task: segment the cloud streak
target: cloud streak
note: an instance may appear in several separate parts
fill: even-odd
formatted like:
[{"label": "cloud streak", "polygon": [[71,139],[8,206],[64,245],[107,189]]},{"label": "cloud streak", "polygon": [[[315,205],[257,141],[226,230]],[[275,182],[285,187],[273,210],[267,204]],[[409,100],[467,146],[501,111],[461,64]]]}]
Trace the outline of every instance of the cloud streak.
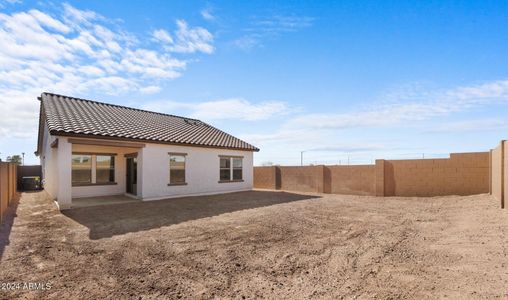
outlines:
[{"label": "cloud streak", "polygon": [[[404,97],[398,98],[392,96],[392,103],[378,104],[369,109],[362,110],[345,113],[319,113],[302,116],[291,119],[284,127],[289,128],[337,129],[365,127],[373,127],[390,126],[413,121],[421,121],[430,119],[436,117],[446,116],[458,112],[470,110],[474,108],[497,103],[504,103],[508,102],[508,80],[501,80],[492,82],[470,86],[454,88],[449,90],[429,92],[425,94],[427,100],[421,101],[413,101]],[[414,97],[420,98],[419,94]]]},{"label": "cloud streak", "polygon": [[277,15],[279,14],[268,17],[265,16],[261,17],[253,17],[248,28],[245,29],[246,34],[236,39],[232,42],[234,46],[247,51],[262,45],[263,41],[269,39],[274,39],[283,34],[295,32],[311,26],[314,22],[314,18],[306,16],[288,15]]},{"label": "cloud streak", "polygon": [[143,109],[172,113],[176,111],[184,111],[186,115],[195,118],[209,121],[220,120],[232,120],[257,121],[269,119],[275,116],[287,114],[291,111],[285,102],[277,101],[270,101],[258,103],[254,103],[242,98],[232,98],[220,100],[202,102],[198,103],[188,103],[169,101],[160,101],[148,103],[143,105]]},{"label": "cloud streak", "polygon": [[477,120],[473,120],[452,122],[448,122],[436,125],[429,129],[422,132],[426,133],[442,133],[465,132],[504,131],[508,130],[508,121],[499,119],[481,119]]}]

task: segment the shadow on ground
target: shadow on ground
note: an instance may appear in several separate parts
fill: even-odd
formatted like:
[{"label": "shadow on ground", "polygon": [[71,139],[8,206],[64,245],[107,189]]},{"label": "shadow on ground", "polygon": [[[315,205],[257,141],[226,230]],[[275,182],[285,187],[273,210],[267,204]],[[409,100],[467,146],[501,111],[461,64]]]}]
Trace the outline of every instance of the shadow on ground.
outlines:
[{"label": "shadow on ground", "polygon": [[21,193],[18,193],[13,200],[11,205],[7,209],[5,213],[4,218],[0,224],[0,260],[3,256],[3,253],[6,246],[10,244],[10,239],[9,239],[14,220],[17,216],[16,213],[20,198]]},{"label": "shadow on ground", "polygon": [[262,207],[321,197],[283,192],[258,191],[242,192],[208,196],[190,197],[144,202],[138,202],[79,208],[63,211],[64,215],[85,226],[90,229],[89,238],[98,239],[128,233],[152,229],[177,224],[184,222],[242,210]]}]

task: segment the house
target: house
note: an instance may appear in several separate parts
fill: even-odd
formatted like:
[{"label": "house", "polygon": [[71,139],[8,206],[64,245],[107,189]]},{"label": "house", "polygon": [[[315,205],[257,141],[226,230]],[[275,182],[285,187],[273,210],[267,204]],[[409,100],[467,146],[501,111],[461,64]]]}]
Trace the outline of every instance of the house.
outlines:
[{"label": "house", "polygon": [[124,195],[144,200],[153,200],[184,196],[213,194],[249,190],[253,189],[253,153],[259,149],[235,137],[199,120],[82,99],[49,93],[44,93],[39,97],[40,109],[38,142],[36,154],[40,157],[43,173],[44,188],[62,210],[73,207],[73,199],[88,197],[119,195]]}]

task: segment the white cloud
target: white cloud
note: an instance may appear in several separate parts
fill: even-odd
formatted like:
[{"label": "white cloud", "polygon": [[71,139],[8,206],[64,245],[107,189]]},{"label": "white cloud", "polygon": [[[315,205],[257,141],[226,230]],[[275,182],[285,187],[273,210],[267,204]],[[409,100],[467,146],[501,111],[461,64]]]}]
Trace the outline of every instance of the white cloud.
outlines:
[{"label": "white cloud", "polygon": [[253,28],[250,29],[256,31],[261,31],[273,34],[296,31],[300,29],[312,26],[314,18],[306,16],[286,15],[273,15],[275,16],[268,17],[254,18],[254,21],[252,22]]},{"label": "white cloud", "polygon": [[[504,119],[496,119],[464,120],[452,122],[446,120],[451,116],[476,110],[486,106],[508,104],[508,80],[500,80],[491,82],[442,90],[425,89],[420,85],[414,88],[408,86],[392,91],[382,98],[382,102],[370,103],[368,107],[359,107],[354,111],[320,113],[290,116],[282,126],[258,133],[239,135],[243,139],[262,149],[256,159],[260,161],[270,161],[278,163],[295,164],[300,163],[300,151],[310,150],[305,156],[304,163],[315,162],[333,164],[348,158],[350,153],[354,153],[354,163],[371,163],[376,158],[410,158],[421,157],[422,153],[427,157],[442,157],[444,152],[450,149],[449,145],[442,149],[438,142],[419,144],[417,137],[401,134],[400,128],[412,127],[412,132],[426,133],[485,132],[508,130],[508,121]],[[464,148],[468,151],[476,151],[476,148]]]},{"label": "white cloud", "polygon": [[62,33],[67,33],[71,31],[71,28],[59,21],[37,10],[32,10],[29,12],[39,23],[40,24],[58,31]]},{"label": "white cloud", "polygon": [[310,26],[314,23],[314,18],[306,16],[286,15],[272,15],[274,16],[253,17],[248,28],[245,29],[246,34],[236,39],[232,43],[233,45],[243,50],[247,51],[262,45],[264,39],[274,39],[283,34],[298,31]]},{"label": "white cloud", "polygon": [[428,133],[442,133],[459,132],[488,131],[506,131],[508,128],[508,121],[499,119],[481,119],[477,120],[460,121],[452,122],[447,122],[440,124],[436,125],[429,129],[424,131]]},{"label": "white cloud", "polygon": [[172,44],[173,42],[173,40],[169,33],[166,30],[162,29],[158,29],[153,32],[152,35],[156,41]]},{"label": "white cloud", "polygon": [[[79,96],[91,92],[115,95],[130,92],[137,92],[145,94],[160,92],[160,82],[180,77],[188,63],[186,59],[173,57],[168,51],[143,48],[143,43],[130,33],[123,31],[116,21],[110,20],[93,11],[78,9],[68,4],[63,4],[61,14],[53,14],[35,9],[10,13],[0,13],[0,81],[0,137],[25,136],[28,131],[32,137],[37,127],[38,105],[36,98],[41,92],[45,91]],[[196,51],[211,52],[213,46],[205,28],[189,28],[184,21],[179,21],[177,29],[177,41],[172,45],[189,54]],[[162,28],[158,36],[167,39],[163,34],[165,32]]]},{"label": "white cloud", "polygon": [[212,44],[214,39],[213,35],[207,30],[201,27],[189,27],[187,23],[183,20],[179,20],[175,23],[177,24],[177,29],[174,34],[174,38],[166,31],[161,29],[155,30],[152,34],[153,39],[162,43],[164,49],[170,52],[185,53],[190,53],[201,52],[209,54],[213,52],[214,48]]},{"label": "white cloud", "polygon": [[148,103],[143,106],[144,109],[171,113],[184,110],[189,117],[210,121],[213,120],[237,120],[252,121],[265,120],[279,115],[288,114],[290,110],[285,102],[273,101],[257,103],[253,103],[241,98],[233,98],[229,99],[203,102],[199,103],[187,103],[168,101],[161,101]]},{"label": "white cloud", "polygon": [[98,14],[92,11],[88,10],[80,10],[70,5],[70,4],[65,3],[63,4],[64,12],[64,16],[68,19],[67,21],[75,26],[79,26],[81,24],[88,24],[93,20],[100,18]]},{"label": "white cloud", "polygon": [[257,36],[251,35],[247,35],[233,41],[233,45],[242,50],[247,51],[259,46],[260,42],[260,38]]},{"label": "white cloud", "polygon": [[[389,126],[411,121],[421,121],[436,117],[443,116],[462,111],[470,110],[475,107],[497,103],[508,102],[508,80],[501,80],[493,82],[464,87],[460,87],[443,91],[429,91],[424,93],[427,100],[419,101],[415,101],[411,98],[407,99],[405,94],[401,99],[391,94],[392,99],[392,103],[379,104],[367,109],[345,113],[318,113],[297,117],[289,121],[285,126],[291,128],[341,129],[359,127],[368,127]],[[413,97],[420,99],[418,94]]]},{"label": "white cloud", "polygon": [[203,18],[204,19],[208,21],[212,21],[216,19],[216,17],[212,14],[212,10],[209,8],[205,8],[200,11],[200,13]]},{"label": "white cloud", "polygon": [[235,119],[252,121],[268,119],[276,115],[286,113],[288,110],[286,103],[277,101],[258,103],[260,104],[254,104],[244,99],[227,99],[225,100],[213,101],[200,103],[194,107],[194,111],[192,114],[195,118],[212,120],[221,119]]},{"label": "white cloud", "polygon": [[161,87],[157,86],[148,86],[140,89],[140,92],[146,94],[152,94],[157,93],[161,91]]},{"label": "white cloud", "polygon": [[[22,3],[22,0],[3,0],[6,2],[10,4],[18,4]],[[0,8],[1,6],[1,1],[0,3]]]}]

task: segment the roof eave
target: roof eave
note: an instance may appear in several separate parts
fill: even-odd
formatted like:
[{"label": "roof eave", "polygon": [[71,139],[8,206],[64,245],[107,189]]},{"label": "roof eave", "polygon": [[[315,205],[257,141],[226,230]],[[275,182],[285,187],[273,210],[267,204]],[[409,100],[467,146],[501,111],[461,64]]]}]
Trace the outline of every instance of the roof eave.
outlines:
[{"label": "roof eave", "polygon": [[35,152],[33,153],[37,156],[41,155],[42,147],[43,124],[44,125],[43,119],[45,119],[43,111],[43,106],[42,97],[38,96],[37,99],[40,103],[39,118],[38,137],[37,144],[37,148]]},{"label": "roof eave", "polygon": [[77,137],[99,139],[111,140],[134,141],[156,144],[174,145],[179,146],[184,146],[204,148],[222,149],[242,151],[259,152],[261,149],[254,147],[252,149],[248,148],[227,147],[221,146],[206,145],[198,144],[182,143],[162,141],[153,140],[122,137],[107,136],[90,134],[79,133],[69,132],[54,130],[50,130],[50,134],[56,136],[73,137]]}]

